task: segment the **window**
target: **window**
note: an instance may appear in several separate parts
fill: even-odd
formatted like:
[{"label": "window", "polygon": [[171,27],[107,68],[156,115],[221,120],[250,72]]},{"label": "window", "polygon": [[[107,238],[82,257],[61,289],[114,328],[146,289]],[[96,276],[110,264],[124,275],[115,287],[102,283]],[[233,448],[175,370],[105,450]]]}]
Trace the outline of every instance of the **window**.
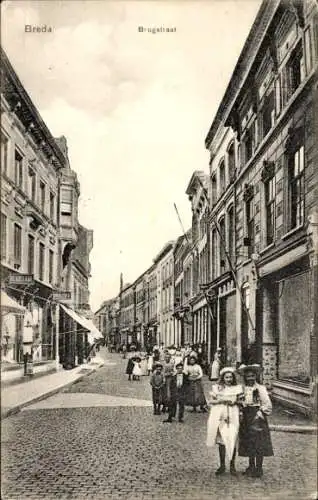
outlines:
[{"label": "window", "polygon": [[266,245],[270,245],[274,241],[275,219],[275,177],[270,177],[265,183],[265,202],[266,208],[265,206],[266,214]]},{"label": "window", "polygon": [[16,224],[14,224],[14,263],[16,268],[18,268],[21,266],[22,254],[22,231],[21,227]]},{"label": "window", "polygon": [[1,259],[3,259],[5,260],[7,256],[7,217],[5,214],[1,213]]},{"label": "window", "polygon": [[45,212],[45,198],[46,198],[45,194],[46,187],[44,182],[40,181],[40,205],[42,212]]},{"label": "window", "polygon": [[304,220],[304,147],[302,146],[294,153],[289,158],[288,166],[289,168],[289,192],[290,214],[290,230],[303,224]]},{"label": "window", "polygon": [[211,178],[212,197],[212,206],[216,203],[217,199],[217,183],[216,176],[214,173]]},{"label": "window", "polygon": [[53,282],[53,273],[54,257],[54,253],[50,248],[49,253],[49,283],[52,284]]},{"label": "window", "polygon": [[269,94],[264,97],[264,99],[261,113],[262,119],[262,137],[264,138],[268,133],[272,127],[273,126],[275,110],[275,106],[274,91],[272,90]]},{"label": "window", "polygon": [[31,235],[29,235],[28,238],[28,274],[34,274],[34,237]]},{"label": "window", "polygon": [[220,189],[220,197],[225,190],[226,183],[225,178],[225,163],[223,159],[219,167],[219,171]]},{"label": "window", "polygon": [[287,103],[289,99],[294,93],[300,85],[303,80],[305,75],[304,66],[304,60],[302,48],[301,44],[299,44],[294,51],[286,65],[284,70],[282,74],[282,82],[283,104]]},{"label": "window", "polygon": [[72,213],[72,193],[73,195],[72,189],[64,188],[62,189],[61,200],[61,214],[65,216],[70,216]]},{"label": "window", "polygon": [[16,150],[15,151],[15,183],[17,187],[22,188],[23,184],[23,158],[20,153]]},{"label": "window", "polygon": [[254,250],[255,229],[254,226],[254,211],[253,198],[251,198],[246,201],[246,217],[247,237],[247,241],[245,241],[245,246],[249,247],[248,248],[248,257],[250,258]]},{"label": "window", "polygon": [[220,237],[220,264],[221,272],[225,271],[227,261],[226,260],[226,232],[225,223],[225,219],[223,216],[222,221],[221,219],[219,223]]},{"label": "window", "polygon": [[232,206],[228,211],[228,250],[229,256],[231,259],[235,258],[233,248],[234,250],[234,210]]},{"label": "window", "polygon": [[28,172],[29,178],[29,196],[34,203],[35,203],[36,199],[36,176],[35,171],[31,168],[30,167]]},{"label": "window", "polygon": [[50,194],[50,217],[51,221],[55,221],[55,197],[53,193],[51,191]]},{"label": "window", "polygon": [[305,30],[304,34],[305,46],[306,66],[306,74],[308,75],[310,72],[312,68],[313,56],[312,51],[312,47],[311,34],[310,27],[309,27]]},{"label": "window", "polygon": [[228,151],[228,163],[229,181],[232,182],[233,182],[235,174],[235,154],[234,143],[232,143]]},{"label": "window", "polygon": [[7,174],[8,166],[8,148],[9,142],[6,136],[4,136],[1,132],[1,165],[2,171],[6,174]]},{"label": "window", "polygon": [[45,248],[43,243],[40,243],[39,246],[39,280],[42,281],[44,280],[44,260]]},{"label": "window", "polygon": [[250,159],[252,157],[254,144],[254,139],[255,127],[254,123],[253,123],[246,132],[243,142],[244,144],[244,155],[245,163],[247,163]]}]

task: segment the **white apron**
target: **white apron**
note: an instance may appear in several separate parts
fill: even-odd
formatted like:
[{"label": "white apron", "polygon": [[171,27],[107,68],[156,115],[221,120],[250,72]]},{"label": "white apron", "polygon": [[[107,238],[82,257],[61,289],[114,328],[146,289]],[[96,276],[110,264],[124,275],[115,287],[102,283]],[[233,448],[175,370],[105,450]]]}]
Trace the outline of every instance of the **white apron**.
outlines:
[{"label": "white apron", "polygon": [[[237,405],[232,406],[225,404],[216,404],[211,407],[207,425],[207,439],[206,443],[208,447],[214,446],[217,442],[218,431],[226,448],[227,457],[231,460],[237,441],[239,429],[239,409]],[[242,394],[242,387],[239,385],[222,388],[214,385],[211,393],[212,397],[219,399],[225,398],[234,401],[236,400],[238,394]]]}]

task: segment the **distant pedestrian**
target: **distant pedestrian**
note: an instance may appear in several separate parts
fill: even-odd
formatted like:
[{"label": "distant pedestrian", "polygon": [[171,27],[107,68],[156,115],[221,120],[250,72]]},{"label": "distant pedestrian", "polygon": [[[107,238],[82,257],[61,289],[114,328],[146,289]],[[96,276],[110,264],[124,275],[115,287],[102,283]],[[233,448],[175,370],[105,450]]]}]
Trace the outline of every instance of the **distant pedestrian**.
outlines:
[{"label": "distant pedestrian", "polygon": [[163,363],[162,361],[163,369],[163,374],[165,379],[164,394],[164,398],[163,405],[164,403],[163,412],[164,412],[168,410],[168,403],[170,399],[171,385],[171,381],[175,371],[174,363],[168,351],[166,351],[165,355]]},{"label": "distant pedestrian", "polygon": [[230,462],[230,473],[236,476],[235,461],[236,449],[239,430],[239,404],[242,397],[243,388],[237,384],[234,369],[230,367],[224,367],[220,373],[220,378],[217,384],[213,385],[210,394],[210,403],[211,407],[207,427],[207,446],[210,447],[217,443],[219,447],[220,467],[216,470],[216,475],[220,475],[225,473],[225,464],[226,454]]},{"label": "distant pedestrian", "polygon": [[237,371],[243,375],[244,381],[244,396],[242,412],[242,419],[239,436],[239,456],[249,457],[249,465],[244,474],[253,477],[262,477],[263,473],[263,456],[273,456],[273,450],[267,416],[271,414],[272,410],[272,404],[269,396],[266,387],[257,382],[257,376],[260,374],[261,368],[258,364],[253,365],[242,365]]},{"label": "distant pedestrian", "polygon": [[216,382],[218,381],[222,365],[221,360],[221,350],[219,347],[214,354],[214,359],[211,366],[211,370],[210,377],[209,377],[211,381]]},{"label": "distant pedestrian", "polygon": [[123,359],[126,359],[127,355],[127,348],[126,344],[123,344],[122,349]]},{"label": "distant pedestrian", "polygon": [[128,360],[126,370],[126,374],[128,375],[128,379],[130,382],[132,377],[134,365],[134,359],[136,355],[134,349],[130,348],[131,349],[128,355]]},{"label": "distant pedestrian", "polygon": [[189,383],[187,392],[186,405],[193,407],[193,412],[197,412],[196,411],[197,406],[199,406],[202,412],[207,412],[207,405],[204,393],[202,384],[203,372],[201,366],[197,362],[197,357],[195,353],[190,353],[189,360],[184,369],[184,373],[188,376]]},{"label": "distant pedestrian", "polygon": [[154,359],[153,359],[154,357],[152,353],[149,353],[147,359],[147,363],[148,377],[152,372],[154,363]]},{"label": "distant pedestrian", "polygon": [[176,364],[176,369],[177,373],[172,376],[170,384],[170,391],[169,398],[167,402],[168,406],[168,419],[163,421],[165,423],[171,423],[178,412],[178,422],[183,423],[185,403],[187,384],[188,380],[186,375],[183,372],[183,363]]},{"label": "distant pedestrian", "polygon": [[152,397],[153,403],[154,415],[159,415],[161,411],[161,406],[163,403],[163,396],[164,386],[165,380],[162,372],[162,368],[163,368],[161,363],[157,362],[154,366],[154,370],[151,376],[150,380],[150,384],[152,387]]}]

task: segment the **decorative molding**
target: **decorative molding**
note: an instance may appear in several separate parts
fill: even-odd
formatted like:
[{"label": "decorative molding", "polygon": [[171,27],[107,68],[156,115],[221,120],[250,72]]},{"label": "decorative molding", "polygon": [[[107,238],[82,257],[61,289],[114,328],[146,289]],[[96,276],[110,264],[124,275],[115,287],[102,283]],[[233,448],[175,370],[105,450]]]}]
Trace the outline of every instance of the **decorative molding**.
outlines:
[{"label": "decorative molding", "polygon": [[253,185],[249,184],[246,184],[244,185],[243,200],[246,202],[252,199],[254,194],[254,189]]},{"label": "decorative molding", "polygon": [[267,182],[269,180],[274,177],[275,173],[275,164],[273,161],[269,161],[265,160],[263,163],[263,168],[261,172],[261,178],[263,183]]}]

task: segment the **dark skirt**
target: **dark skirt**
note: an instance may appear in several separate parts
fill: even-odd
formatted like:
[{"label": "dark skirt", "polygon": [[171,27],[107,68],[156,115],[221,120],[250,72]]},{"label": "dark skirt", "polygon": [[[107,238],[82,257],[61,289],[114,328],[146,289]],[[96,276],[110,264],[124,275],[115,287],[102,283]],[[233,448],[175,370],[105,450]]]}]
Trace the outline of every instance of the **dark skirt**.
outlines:
[{"label": "dark skirt", "polygon": [[132,375],[133,370],[134,366],[134,363],[132,358],[130,359],[129,359],[127,364],[126,373],[128,375]]},{"label": "dark skirt", "polygon": [[188,406],[204,406],[207,404],[203,389],[202,382],[201,380],[196,380],[194,381],[189,381],[186,393],[186,398],[185,404]]},{"label": "dark skirt", "polygon": [[243,416],[240,427],[239,434],[239,447],[238,452],[239,456],[251,457],[254,456],[274,456],[268,422],[266,416],[262,419],[258,419],[255,421],[256,414],[259,408],[255,407],[247,407],[243,409]]},{"label": "dark skirt", "polygon": [[170,403],[172,395],[171,385],[172,381],[172,377],[171,376],[167,376],[165,380],[165,384],[163,388],[163,402],[166,407],[168,407]]},{"label": "dark skirt", "polygon": [[153,404],[162,404],[164,399],[163,394],[163,388],[152,388],[152,394]]}]

